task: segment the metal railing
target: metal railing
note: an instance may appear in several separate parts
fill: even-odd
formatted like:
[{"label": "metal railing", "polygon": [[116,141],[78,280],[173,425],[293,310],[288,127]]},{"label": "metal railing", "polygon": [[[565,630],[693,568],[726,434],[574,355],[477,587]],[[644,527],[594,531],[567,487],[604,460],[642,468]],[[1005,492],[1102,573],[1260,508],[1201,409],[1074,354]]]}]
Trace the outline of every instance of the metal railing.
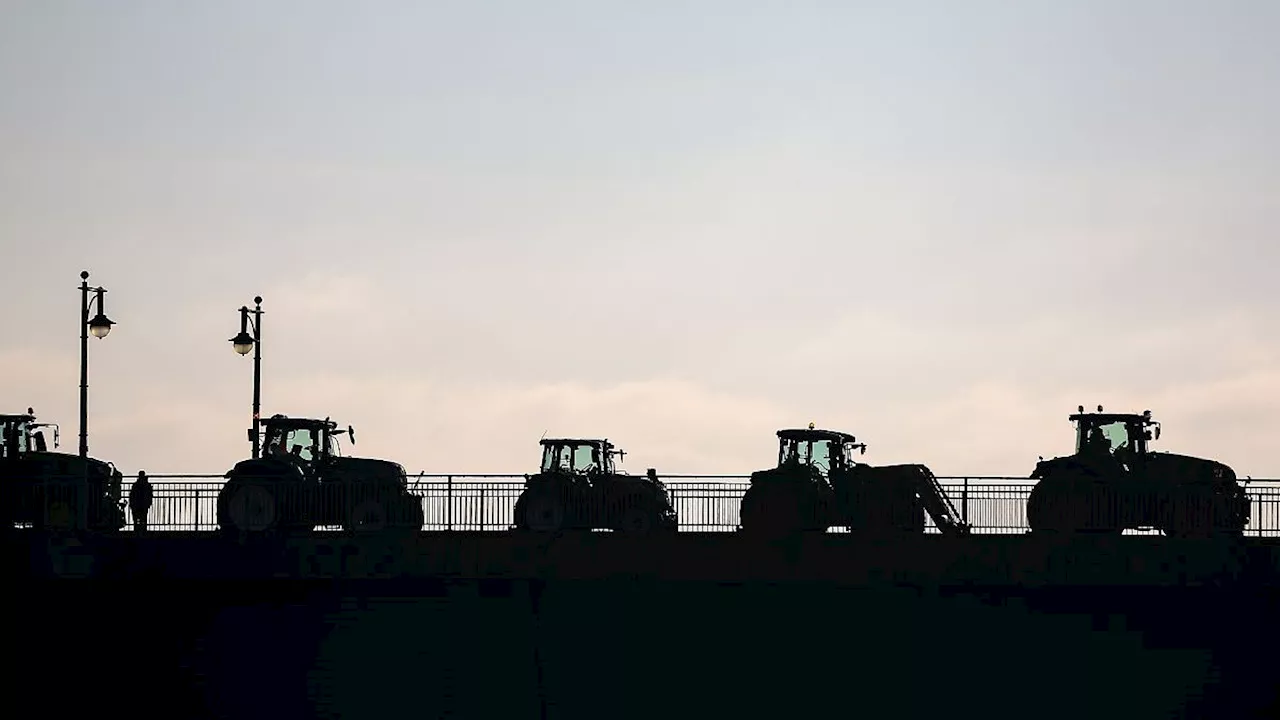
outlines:
[{"label": "metal railing", "polygon": [[[420,475],[409,477],[409,491],[421,499],[427,531],[506,531],[513,525],[515,503],[523,489],[523,475]],[[973,533],[1026,533],[1025,503],[1035,482],[1023,478],[1001,477],[938,477],[939,483]],[[749,483],[746,475],[724,476],[662,475],[679,517],[679,530],[689,532],[732,532],[737,530],[739,503]],[[150,475],[154,501],[148,515],[148,531],[211,531],[217,529],[217,496],[224,482],[221,475]],[[1280,536],[1280,480],[1248,480],[1245,489],[1251,501],[1251,513],[1246,536]],[[939,533],[931,518],[926,518],[926,533]],[[126,506],[126,530],[133,529],[133,516]],[[123,486],[126,498],[132,480],[126,476]],[[1155,531],[1130,531],[1126,534],[1150,534]]]}]

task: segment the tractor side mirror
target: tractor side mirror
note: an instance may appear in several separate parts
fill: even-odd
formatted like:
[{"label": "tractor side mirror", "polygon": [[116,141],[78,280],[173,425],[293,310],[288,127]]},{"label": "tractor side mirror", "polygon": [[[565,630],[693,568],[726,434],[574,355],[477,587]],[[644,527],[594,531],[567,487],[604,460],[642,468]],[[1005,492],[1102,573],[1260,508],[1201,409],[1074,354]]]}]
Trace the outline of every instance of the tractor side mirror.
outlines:
[{"label": "tractor side mirror", "polygon": [[859,449],[861,455],[865,455],[866,451],[866,445],[861,445]]},{"label": "tractor side mirror", "polygon": [[1157,440],[1160,438],[1161,430],[1160,426],[1156,426],[1154,434],[1154,438]]},{"label": "tractor side mirror", "polygon": [[251,443],[256,441],[254,430],[252,427],[247,430],[247,438]]},{"label": "tractor side mirror", "polygon": [[353,446],[356,442],[355,434],[353,427],[349,424],[347,431],[350,441]]}]

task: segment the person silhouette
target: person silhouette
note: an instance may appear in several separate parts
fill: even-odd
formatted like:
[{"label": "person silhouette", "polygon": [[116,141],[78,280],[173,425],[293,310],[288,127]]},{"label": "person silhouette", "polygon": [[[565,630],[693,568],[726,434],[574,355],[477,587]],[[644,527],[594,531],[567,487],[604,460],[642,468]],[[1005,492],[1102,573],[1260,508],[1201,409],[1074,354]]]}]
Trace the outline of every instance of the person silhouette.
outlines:
[{"label": "person silhouette", "polygon": [[1089,434],[1087,448],[1095,454],[1110,454],[1111,450],[1111,444],[1100,428],[1094,427]]},{"label": "person silhouette", "polygon": [[153,502],[153,489],[144,471],[139,471],[138,477],[131,487],[129,494],[129,506],[133,517],[135,530],[139,532],[146,532],[148,524],[148,514]]}]

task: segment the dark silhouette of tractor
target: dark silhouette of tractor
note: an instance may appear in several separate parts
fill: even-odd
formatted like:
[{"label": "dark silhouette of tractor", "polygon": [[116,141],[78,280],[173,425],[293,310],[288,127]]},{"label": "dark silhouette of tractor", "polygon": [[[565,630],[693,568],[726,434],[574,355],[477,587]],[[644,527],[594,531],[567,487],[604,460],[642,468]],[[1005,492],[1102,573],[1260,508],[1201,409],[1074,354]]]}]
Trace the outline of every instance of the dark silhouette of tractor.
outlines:
[{"label": "dark silhouette of tractor", "polygon": [[29,408],[25,414],[0,415],[0,509],[3,527],[11,528],[18,524],[28,524],[37,530],[87,530],[91,532],[116,532],[125,526],[122,496],[122,473],[111,464],[100,460],[50,451],[42,428],[53,427],[55,449],[58,444],[58,426],[50,423],[36,423],[33,409]]},{"label": "dark silhouette of tractor", "polygon": [[678,522],[669,492],[651,467],[644,477],[617,472],[613,457],[625,455],[607,440],[589,439],[542,439],[542,466],[537,474],[526,477],[525,487],[515,505],[515,525],[518,530],[538,532],[603,529],[636,534],[676,531]]},{"label": "dark silhouette of tractor", "polygon": [[421,531],[425,519],[421,499],[409,491],[406,473],[401,465],[387,460],[340,456],[337,437],[344,434],[355,443],[354,429],[339,430],[333,421],[275,415],[262,422],[264,430],[261,458],[240,461],[225,476],[227,480],[217,497],[217,522],[225,533],[241,536],[263,533],[288,533],[309,532],[317,526],[340,526],[347,531],[364,534],[414,535]]},{"label": "dark silhouette of tractor", "polygon": [[927,511],[941,532],[948,534],[968,534],[968,529],[932,473],[925,465],[870,466],[853,461],[854,453],[865,454],[866,446],[849,433],[817,429],[811,423],[808,429],[778,430],[779,448],[777,467],[754,472],[740,506],[740,526],[743,532],[782,536],[805,532],[825,532],[834,525],[855,532],[872,534],[924,532]]},{"label": "dark silhouette of tractor", "polygon": [[1028,499],[1026,513],[1031,532],[1090,533],[1118,534],[1127,529],[1155,528],[1170,536],[1193,537],[1242,534],[1250,516],[1250,502],[1233,469],[1220,462],[1177,454],[1152,452],[1147,444],[1160,436],[1160,424],[1152,419],[1150,410],[1140,414],[1104,413],[1101,405],[1096,413],[1085,413],[1082,405],[1069,419],[1076,424],[1076,452],[1072,455],[1039,461],[1030,478],[1038,480]]}]

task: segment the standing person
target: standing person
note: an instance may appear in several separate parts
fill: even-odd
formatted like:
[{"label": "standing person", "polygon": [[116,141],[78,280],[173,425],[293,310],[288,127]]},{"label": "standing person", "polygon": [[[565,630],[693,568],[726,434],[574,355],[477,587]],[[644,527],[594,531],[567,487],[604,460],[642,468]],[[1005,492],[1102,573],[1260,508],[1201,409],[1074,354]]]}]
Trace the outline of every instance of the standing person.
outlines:
[{"label": "standing person", "polygon": [[129,504],[133,518],[135,530],[144,533],[147,529],[147,517],[153,501],[153,489],[144,471],[139,471],[138,477],[131,487],[129,495]]}]

